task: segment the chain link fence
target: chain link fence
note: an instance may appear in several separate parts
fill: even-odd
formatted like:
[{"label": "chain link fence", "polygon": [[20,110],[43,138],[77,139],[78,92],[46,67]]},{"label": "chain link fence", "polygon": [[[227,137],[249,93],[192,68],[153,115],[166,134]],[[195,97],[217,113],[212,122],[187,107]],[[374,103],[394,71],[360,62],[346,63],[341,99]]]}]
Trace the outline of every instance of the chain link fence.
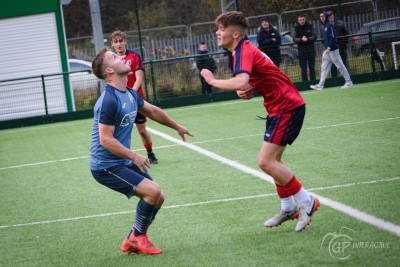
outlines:
[{"label": "chain link fence", "polygon": [[[242,5],[238,5],[240,10],[249,18],[250,26],[247,33],[248,37],[253,44],[257,45],[256,35],[261,25],[260,19],[265,16],[281,32],[283,41],[280,49],[282,56],[280,68],[294,82],[301,82],[301,77],[297,47],[293,42],[291,34],[298,15],[304,14],[320,38],[322,27],[317,17],[322,10],[331,10],[346,23],[350,33],[347,37],[349,44],[348,52],[349,72],[353,75],[396,69],[395,62],[399,60],[400,45],[392,44],[400,41],[400,6],[385,5],[385,1],[338,1],[338,4],[286,11],[275,9],[268,11],[251,9],[251,0]],[[140,33],[133,27],[119,28],[127,33],[127,48],[141,54],[145,62],[145,79],[144,88],[146,99],[152,102],[180,97],[201,95],[201,83],[196,61],[199,57],[197,51],[200,42],[205,42],[216,65],[215,76],[219,78],[228,78],[232,76],[230,54],[217,46],[214,19],[221,11],[215,12],[215,8],[196,5],[197,10],[192,15],[191,21],[179,17],[168,18],[170,26],[145,28],[148,17],[139,19],[143,22]],[[45,83],[40,82],[43,78],[37,77],[34,83],[24,78],[17,81],[0,81],[1,105],[0,121],[39,115],[44,115],[63,112],[56,107],[64,104],[50,100],[46,109],[46,91],[49,98],[53,86],[63,86],[66,74],[71,84],[71,94],[74,111],[91,109],[101,91],[101,84],[86,71],[86,77],[74,77],[73,73],[57,75],[53,77],[44,77]],[[67,39],[69,57],[85,61],[90,64],[95,55],[92,36]],[[11,98],[7,95],[12,88],[20,87],[28,82],[31,86],[22,88],[27,94],[42,95],[34,101],[41,104],[35,111],[28,109],[18,112],[14,111],[16,104],[24,107],[23,98]],[[323,47],[320,40],[315,43],[317,52],[316,63],[317,79],[319,75]],[[209,21],[196,21],[196,14],[208,14]],[[110,32],[104,34],[104,45],[110,46]],[[220,4],[221,0],[207,1],[215,6]],[[380,23],[389,18],[395,18],[392,23]],[[163,9],[157,11],[161,17],[166,14]],[[221,92],[218,88],[213,88],[213,93]],[[378,20],[377,24],[365,24]]]}]

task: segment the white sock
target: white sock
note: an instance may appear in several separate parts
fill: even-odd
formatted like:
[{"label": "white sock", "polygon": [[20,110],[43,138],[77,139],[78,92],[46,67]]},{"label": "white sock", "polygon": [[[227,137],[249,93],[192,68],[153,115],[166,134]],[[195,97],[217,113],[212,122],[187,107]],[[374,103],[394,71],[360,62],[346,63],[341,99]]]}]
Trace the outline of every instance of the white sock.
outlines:
[{"label": "white sock", "polygon": [[302,187],[300,191],[296,194],[294,195],[300,205],[306,205],[310,203],[311,201],[311,197],[309,193]]},{"label": "white sock", "polygon": [[282,210],[286,212],[294,210],[296,206],[293,196],[291,196],[287,198],[281,198],[281,210]]}]

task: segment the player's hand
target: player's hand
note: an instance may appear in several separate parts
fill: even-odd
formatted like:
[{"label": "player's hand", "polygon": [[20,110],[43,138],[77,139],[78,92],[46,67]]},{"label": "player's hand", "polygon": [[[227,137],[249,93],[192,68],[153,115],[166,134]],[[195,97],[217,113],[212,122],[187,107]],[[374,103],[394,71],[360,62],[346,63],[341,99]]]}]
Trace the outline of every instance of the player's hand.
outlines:
[{"label": "player's hand", "polygon": [[253,88],[252,86],[248,84],[244,89],[240,90],[238,90],[236,91],[238,96],[243,99],[246,100],[248,100],[252,98],[254,93]]},{"label": "player's hand", "polygon": [[178,133],[181,137],[184,142],[186,142],[185,135],[185,134],[192,137],[194,136],[184,127],[180,125],[179,124],[177,129],[176,129]]},{"label": "player's hand", "polygon": [[132,161],[143,173],[147,172],[148,169],[150,169],[150,163],[147,157],[143,156],[139,154],[135,153],[135,155]]},{"label": "player's hand", "polygon": [[202,69],[200,73],[206,81],[208,84],[212,85],[212,81],[215,80],[213,73],[209,70],[207,69]]}]

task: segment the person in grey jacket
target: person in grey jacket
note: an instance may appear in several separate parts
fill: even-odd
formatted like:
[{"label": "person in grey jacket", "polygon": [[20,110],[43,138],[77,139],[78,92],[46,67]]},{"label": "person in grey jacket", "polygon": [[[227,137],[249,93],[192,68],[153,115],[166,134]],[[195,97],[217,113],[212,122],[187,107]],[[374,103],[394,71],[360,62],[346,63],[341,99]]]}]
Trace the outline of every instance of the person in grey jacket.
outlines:
[{"label": "person in grey jacket", "polygon": [[321,75],[319,83],[315,85],[310,86],[311,89],[320,91],[324,88],[324,84],[331,67],[332,63],[335,65],[344,78],[346,82],[340,89],[345,89],[349,88],[353,86],[350,76],[340,56],[338,43],[337,41],[333,23],[329,19],[330,13],[324,12],[320,14],[320,19],[324,26],[323,31],[323,37],[325,49],[323,53],[322,59],[321,70]]},{"label": "person in grey jacket", "polygon": [[297,44],[302,81],[308,81],[307,66],[308,64],[310,75],[310,80],[316,80],[315,73],[315,59],[316,53],[314,44],[317,38],[317,37],[313,29],[313,25],[307,22],[305,15],[299,15],[295,24],[294,29],[294,34],[293,41]]}]

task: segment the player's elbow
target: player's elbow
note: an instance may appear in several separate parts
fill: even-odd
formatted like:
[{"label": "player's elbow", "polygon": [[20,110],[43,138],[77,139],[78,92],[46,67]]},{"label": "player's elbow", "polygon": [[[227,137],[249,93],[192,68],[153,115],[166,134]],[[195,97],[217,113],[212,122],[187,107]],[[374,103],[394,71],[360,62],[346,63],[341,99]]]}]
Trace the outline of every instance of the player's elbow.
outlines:
[{"label": "player's elbow", "polygon": [[248,79],[238,79],[236,82],[236,83],[237,88],[235,89],[240,90],[246,88],[248,84]]},{"label": "player's elbow", "polygon": [[110,142],[109,138],[108,138],[105,136],[100,135],[99,137],[100,145],[104,147],[105,148],[107,148]]}]

